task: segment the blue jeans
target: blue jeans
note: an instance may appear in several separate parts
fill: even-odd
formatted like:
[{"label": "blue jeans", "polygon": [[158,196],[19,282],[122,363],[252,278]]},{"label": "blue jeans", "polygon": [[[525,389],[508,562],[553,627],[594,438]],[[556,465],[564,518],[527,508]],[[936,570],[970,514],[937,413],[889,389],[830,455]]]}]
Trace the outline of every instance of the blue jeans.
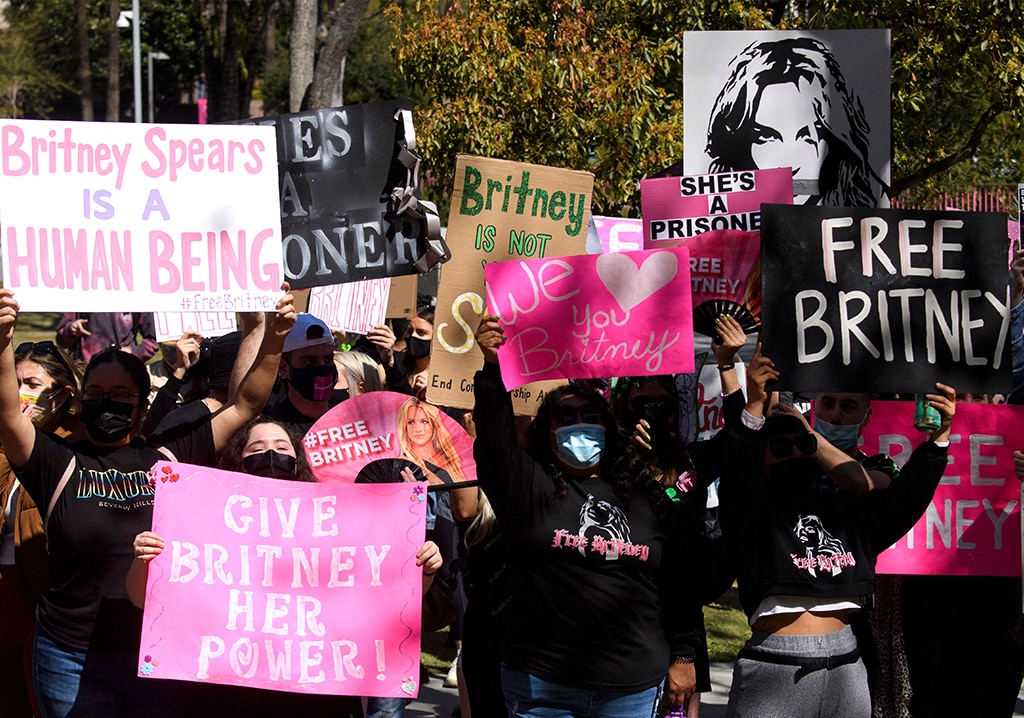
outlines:
[{"label": "blue jeans", "polygon": [[660,698],[660,686],[632,693],[594,691],[546,681],[537,677],[502,664],[501,669],[501,681],[510,718],[654,718]]},{"label": "blue jeans", "polygon": [[71,649],[53,640],[37,625],[33,656],[33,679],[42,718],[144,718],[182,715],[187,698],[188,684],[179,681],[138,678],[137,673],[138,655],[123,653],[84,652]]},{"label": "blue jeans", "polygon": [[403,718],[405,714],[404,709],[408,703],[408,699],[393,697],[368,697],[367,701],[366,718]]}]

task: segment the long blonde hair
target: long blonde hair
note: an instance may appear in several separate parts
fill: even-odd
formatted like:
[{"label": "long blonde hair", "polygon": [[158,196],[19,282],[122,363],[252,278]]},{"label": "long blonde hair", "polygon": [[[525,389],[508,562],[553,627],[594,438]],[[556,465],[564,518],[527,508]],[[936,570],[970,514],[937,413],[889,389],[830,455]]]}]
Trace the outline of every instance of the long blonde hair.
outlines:
[{"label": "long blonde hair", "polygon": [[444,465],[437,468],[445,469],[455,483],[466,480],[461,464],[461,458],[455,449],[453,440],[448,430],[444,427],[438,408],[411,396],[400,408],[398,418],[398,434],[404,457],[418,465],[429,477],[433,477],[432,483],[444,483],[426,467],[424,460],[416,456],[412,450],[406,427],[410,416],[418,408],[422,410],[430,423],[432,431],[432,445],[436,453],[444,459]]}]

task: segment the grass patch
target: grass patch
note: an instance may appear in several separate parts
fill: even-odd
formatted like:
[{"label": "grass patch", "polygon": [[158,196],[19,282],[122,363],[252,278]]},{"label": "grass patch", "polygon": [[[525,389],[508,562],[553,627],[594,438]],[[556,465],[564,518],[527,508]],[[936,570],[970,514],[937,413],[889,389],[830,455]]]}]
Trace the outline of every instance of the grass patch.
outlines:
[{"label": "grass patch", "polygon": [[13,341],[15,347],[24,342],[55,341],[56,329],[62,314],[55,313],[25,312],[19,313],[18,322]]},{"label": "grass patch", "polygon": [[703,611],[707,636],[709,657],[711,661],[733,661],[741,648],[752,634],[745,614],[740,607],[737,590],[734,584],[719,600],[704,607]]},{"label": "grass patch", "polygon": [[456,649],[449,643],[449,628],[440,631],[423,633],[421,637],[421,662],[433,676],[437,674],[446,675],[456,655]]}]

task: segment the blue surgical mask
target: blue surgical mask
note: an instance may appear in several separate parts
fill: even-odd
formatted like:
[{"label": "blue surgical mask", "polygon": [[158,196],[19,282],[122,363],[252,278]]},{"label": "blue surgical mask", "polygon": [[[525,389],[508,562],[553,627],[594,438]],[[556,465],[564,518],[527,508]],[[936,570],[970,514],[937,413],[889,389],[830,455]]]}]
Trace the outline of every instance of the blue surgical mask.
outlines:
[{"label": "blue surgical mask", "polygon": [[856,447],[862,424],[838,425],[816,418],[814,422],[814,430],[835,447],[842,451],[848,451]]},{"label": "blue surgical mask", "polygon": [[560,460],[570,467],[576,469],[588,469],[596,466],[599,462],[605,446],[605,429],[603,425],[597,424],[575,424],[554,429],[557,455]]}]

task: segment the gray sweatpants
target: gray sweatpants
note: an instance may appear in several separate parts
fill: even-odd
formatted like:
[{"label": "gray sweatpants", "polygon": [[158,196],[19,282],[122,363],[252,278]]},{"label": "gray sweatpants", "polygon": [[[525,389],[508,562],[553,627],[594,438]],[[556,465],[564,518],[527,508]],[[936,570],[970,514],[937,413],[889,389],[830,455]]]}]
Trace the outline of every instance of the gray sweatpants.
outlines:
[{"label": "gray sweatpants", "polygon": [[[862,660],[836,667],[808,672],[795,665],[784,665],[748,658],[739,658],[735,665],[727,710],[727,718],[871,718],[871,707],[867,676]],[[858,646],[851,628],[847,627],[834,633],[817,635],[783,635],[755,632],[744,647],[760,653],[813,658],[846,654]]]}]

